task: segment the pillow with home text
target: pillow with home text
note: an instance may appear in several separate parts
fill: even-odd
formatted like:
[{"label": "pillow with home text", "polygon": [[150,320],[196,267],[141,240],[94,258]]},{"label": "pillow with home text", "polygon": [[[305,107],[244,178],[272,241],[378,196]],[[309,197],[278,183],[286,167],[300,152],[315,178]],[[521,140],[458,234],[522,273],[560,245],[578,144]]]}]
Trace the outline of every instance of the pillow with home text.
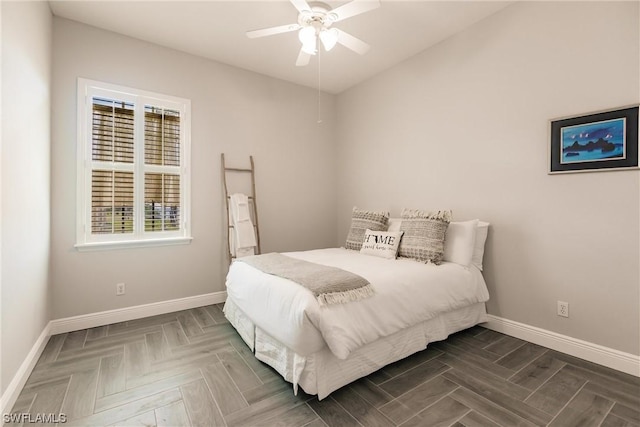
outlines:
[{"label": "pillow with home text", "polygon": [[393,232],[385,231],[374,231],[367,229],[365,233],[360,253],[370,255],[376,256],[388,259],[396,259],[399,246],[403,233],[400,231]]}]

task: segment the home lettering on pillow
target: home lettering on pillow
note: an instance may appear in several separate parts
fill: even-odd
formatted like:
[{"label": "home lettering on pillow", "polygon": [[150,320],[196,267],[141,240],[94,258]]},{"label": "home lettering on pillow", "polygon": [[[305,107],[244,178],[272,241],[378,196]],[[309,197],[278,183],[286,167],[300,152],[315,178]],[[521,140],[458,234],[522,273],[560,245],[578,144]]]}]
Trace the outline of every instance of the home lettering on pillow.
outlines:
[{"label": "home lettering on pillow", "polygon": [[401,232],[373,231],[367,228],[365,234],[360,252],[364,254],[376,256],[389,259],[395,259],[396,257],[401,238],[403,233]]}]

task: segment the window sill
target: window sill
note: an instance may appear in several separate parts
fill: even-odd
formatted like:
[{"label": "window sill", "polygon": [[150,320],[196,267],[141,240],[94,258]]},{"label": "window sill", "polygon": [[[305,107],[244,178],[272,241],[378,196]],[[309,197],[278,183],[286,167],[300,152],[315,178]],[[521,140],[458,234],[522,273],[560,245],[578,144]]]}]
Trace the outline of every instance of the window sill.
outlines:
[{"label": "window sill", "polygon": [[139,240],[103,242],[96,242],[77,244],[73,246],[80,252],[93,251],[109,250],[135,248],[180,245],[185,245],[190,244],[193,239],[192,237],[174,237],[170,238],[165,238],[149,240]]}]

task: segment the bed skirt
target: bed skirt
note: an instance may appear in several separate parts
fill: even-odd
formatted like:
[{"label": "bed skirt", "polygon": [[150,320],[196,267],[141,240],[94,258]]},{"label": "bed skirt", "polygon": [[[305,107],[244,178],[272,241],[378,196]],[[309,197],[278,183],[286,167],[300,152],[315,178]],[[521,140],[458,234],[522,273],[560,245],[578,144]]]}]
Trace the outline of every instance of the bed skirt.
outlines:
[{"label": "bed skirt", "polygon": [[387,365],[426,348],[428,343],[445,339],[451,334],[487,321],[485,303],[479,303],[443,314],[439,316],[368,344],[352,352],[346,360],[338,359],[326,346],[319,351],[307,356],[300,356],[255,325],[237,306],[229,296],[224,307],[225,315],[251,350],[255,353],[256,358],[271,366],[282,375],[285,380],[292,383],[295,393],[298,385],[308,394],[317,395],[320,400],[326,397],[332,392],[360,378],[368,375]]}]

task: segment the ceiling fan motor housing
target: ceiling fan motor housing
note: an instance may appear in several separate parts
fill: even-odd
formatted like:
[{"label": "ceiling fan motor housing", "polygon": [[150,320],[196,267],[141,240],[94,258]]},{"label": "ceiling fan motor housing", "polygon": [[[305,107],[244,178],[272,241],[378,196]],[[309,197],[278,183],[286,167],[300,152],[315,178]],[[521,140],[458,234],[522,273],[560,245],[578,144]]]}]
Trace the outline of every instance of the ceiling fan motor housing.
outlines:
[{"label": "ceiling fan motor housing", "polygon": [[314,27],[317,33],[324,28],[329,28],[338,17],[336,13],[330,13],[331,7],[324,3],[320,2],[313,2],[309,3],[311,10],[307,10],[301,11],[298,17],[298,22],[301,27]]}]

